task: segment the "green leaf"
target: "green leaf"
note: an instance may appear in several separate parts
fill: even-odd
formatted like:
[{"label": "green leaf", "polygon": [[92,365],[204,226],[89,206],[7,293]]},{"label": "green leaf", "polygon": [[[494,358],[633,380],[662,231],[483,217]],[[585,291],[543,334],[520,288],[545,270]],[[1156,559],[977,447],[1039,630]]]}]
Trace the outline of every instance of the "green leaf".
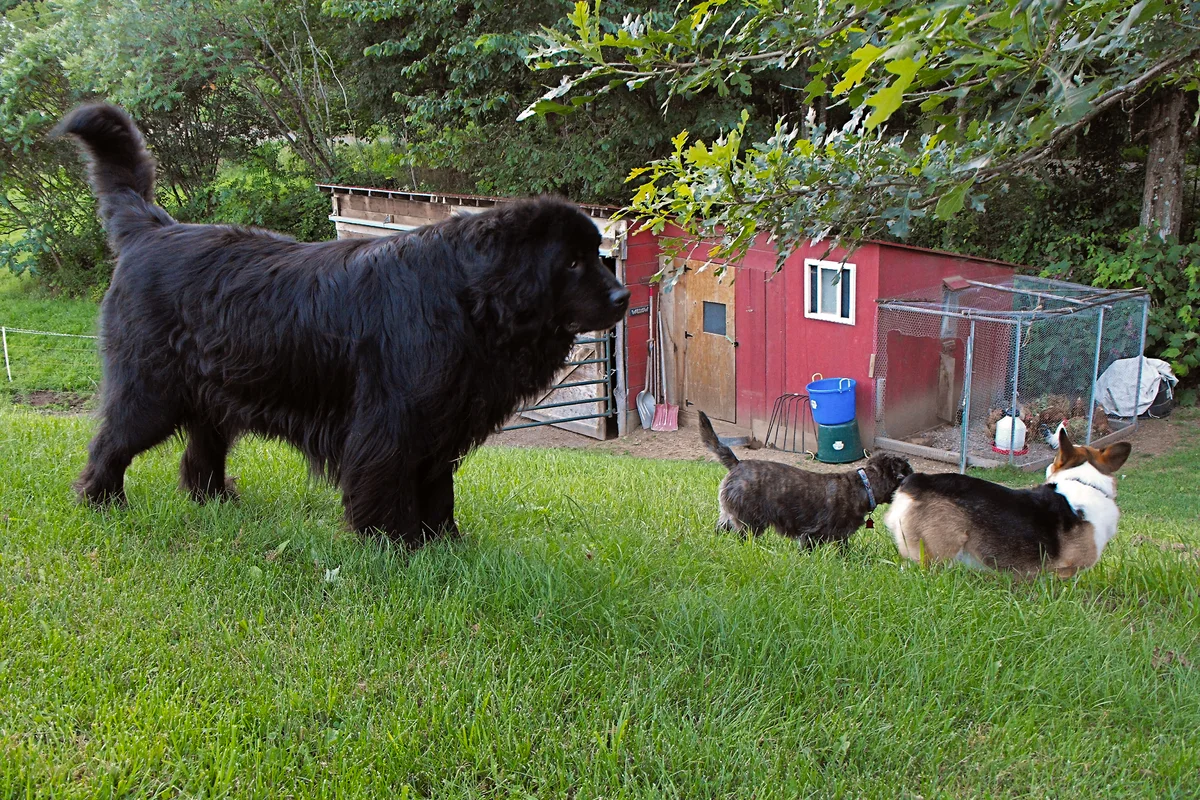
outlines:
[{"label": "green leaf", "polygon": [[871,65],[883,54],[885,49],[869,44],[861,47],[850,56],[856,62],[847,70],[842,80],[834,86],[833,91],[834,96],[842,94],[856,86],[862,81]]},{"label": "green leaf", "polygon": [[865,125],[867,130],[872,130],[885,121],[901,106],[903,98],[903,88],[894,83],[866,100],[867,105],[874,107],[874,111],[866,118]]},{"label": "green leaf", "polygon": [[1149,0],[1142,0],[1135,4],[1122,24],[1114,32],[1112,40],[1108,46],[1101,52],[1101,56],[1106,56],[1110,50],[1118,46],[1129,33],[1133,26],[1138,20],[1149,4]]},{"label": "green leaf", "polygon": [[950,98],[946,95],[937,94],[931,97],[922,102],[919,106],[919,109],[923,112],[929,112],[936,109]]},{"label": "green leaf", "polygon": [[589,3],[584,0],[580,0],[580,2],[576,2],[574,8],[573,12],[568,15],[568,19],[574,27],[579,36],[581,41],[585,43],[591,41],[591,37],[593,29]]},{"label": "green leaf", "polygon": [[631,201],[631,205],[636,206],[653,199],[656,193],[656,185],[652,182],[646,182],[641,185],[635,193]]},{"label": "green leaf", "polygon": [[872,130],[885,121],[902,105],[904,92],[912,82],[921,62],[915,62],[911,59],[907,58],[889,63],[885,69],[899,76],[890,85],[866,100],[866,104],[875,109],[868,117],[865,123],[867,130]]},{"label": "green leaf", "polygon": [[807,93],[804,102],[807,105],[812,103],[812,101],[818,97],[822,97],[827,93],[828,89],[827,83],[821,78],[817,77],[808,83],[803,90]]},{"label": "green leaf", "polygon": [[953,218],[963,208],[967,192],[973,184],[974,180],[968,180],[959,184],[939,199],[935,208],[935,217],[940,220],[947,221]]},{"label": "green leaf", "polygon": [[1049,65],[1046,70],[1051,74],[1061,93],[1061,107],[1055,117],[1055,122],[1061,125],[1069,125],[1083,118],[1089,111],[1091,107],[1089,100],[1095,93],[1096,86],[1077,86],[1057,69]]},{"label": "green leaf", "polygon": [[538,100],[520,113],[517,117],[517,121],[523,121],[533,116],[543,116],[553,113],[565,114],[573,111],[573,107],[550,100]]}]

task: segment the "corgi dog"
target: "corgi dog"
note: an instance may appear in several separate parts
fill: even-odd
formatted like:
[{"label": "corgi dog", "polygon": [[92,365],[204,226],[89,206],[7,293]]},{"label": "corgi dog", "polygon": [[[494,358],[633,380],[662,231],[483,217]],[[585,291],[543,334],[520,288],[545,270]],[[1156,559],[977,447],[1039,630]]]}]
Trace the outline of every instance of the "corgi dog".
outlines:
[{"label": "corgi dog", "polygon": [[1117,491],[1116,473],[1131,454],[1131,445],[1124,441],[1101,449],[1073,444],[1065,430],[1058,431],[1058,453],[1046,471],[1046,482],[1037,488],[1021,490],[960,474],[912,474],[897,491],[884,520],[901,555],[923,565],[954,560],[979,568],[1006,570],[1030,577],[1045,570],[1067,579],[1097,563],[1107,543],[1116,536],[1119,513],[1115,500]]}]

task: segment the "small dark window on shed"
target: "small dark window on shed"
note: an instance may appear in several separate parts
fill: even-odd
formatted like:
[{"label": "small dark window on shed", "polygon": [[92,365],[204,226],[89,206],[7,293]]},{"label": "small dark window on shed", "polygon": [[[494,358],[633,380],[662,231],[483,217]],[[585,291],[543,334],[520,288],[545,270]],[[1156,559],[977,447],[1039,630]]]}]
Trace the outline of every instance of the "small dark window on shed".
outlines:
[{"label": "small dark window on shed", "polygon": [[727,328],[726,315],[726,304],[718,303],[703,301],[703,332],[724,336],[726,335]]}]

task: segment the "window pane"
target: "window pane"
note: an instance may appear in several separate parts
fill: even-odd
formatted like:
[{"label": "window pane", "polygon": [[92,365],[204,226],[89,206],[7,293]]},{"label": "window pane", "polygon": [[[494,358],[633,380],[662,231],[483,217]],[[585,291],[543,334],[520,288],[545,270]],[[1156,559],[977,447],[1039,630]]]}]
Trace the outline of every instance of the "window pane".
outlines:
[{"label": "window pane", "polygon": [[726,304],[703,301],[703,332],[726,336]]},{"label": "window pane", "polygon": [[818,309],[819,288],[818,281],[818,267],[815,265],[810,265],[809,270],[809,287],[810,291],[809,308],[809,313],[816,313]]},{"label": "window pane", "polygon": [[821,313],[833,315],[838,314],[838,269],[821,268],[821,292],[819,308]]},{"label": "window pane", "polygon": [[852,282],[848,271],[844,271],[841,276],[840,285],[841,306],[840,311],[840,316],[845,319],[849,319],[851,315],[852,304],[853,300],[851,296],[851,286]]},{"label": "window pane", "polygon": [[[947,315],[941,318],[940,338],[952,338],[957,336],[957,318]],[[959,306],[959,292],[952,290],[945,290],[943,293],[943,309],[951,311],[957,310]]]}]

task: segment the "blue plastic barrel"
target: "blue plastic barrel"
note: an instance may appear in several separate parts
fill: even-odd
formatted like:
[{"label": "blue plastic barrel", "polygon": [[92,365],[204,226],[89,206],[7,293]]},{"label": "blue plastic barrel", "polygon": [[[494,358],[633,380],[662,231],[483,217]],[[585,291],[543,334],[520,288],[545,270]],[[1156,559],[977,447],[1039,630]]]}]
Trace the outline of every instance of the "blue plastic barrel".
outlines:
[{"label": "blue plastic barrel", "polygon": [[808,383],[806,388],[814,421],[819,424],[828,425],[839,425],[855,419],[855,395],[856,381],[848,378],[818,378],[816,373],[812,382]]}]

